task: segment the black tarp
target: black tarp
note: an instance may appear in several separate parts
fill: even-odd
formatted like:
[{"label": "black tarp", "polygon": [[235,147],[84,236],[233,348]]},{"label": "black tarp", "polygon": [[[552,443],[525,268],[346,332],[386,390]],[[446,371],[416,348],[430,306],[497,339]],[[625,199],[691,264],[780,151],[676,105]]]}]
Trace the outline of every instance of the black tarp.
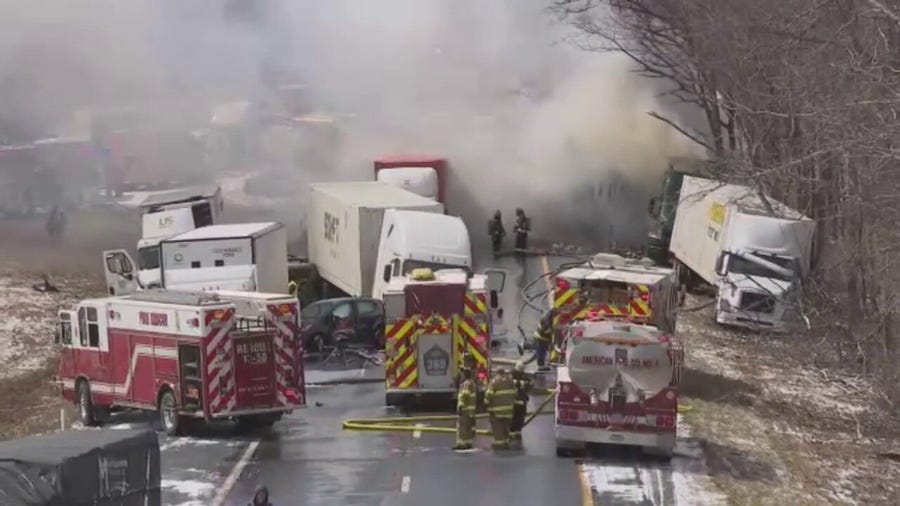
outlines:
[{"label": "black tarp", "polygon": [[151,430],[105,430],[68,431],[42,436],[0,442],[0,505],[31,506],[110,506],[114,505],[135,506],[160,506],[160,453],[157,435]]}]

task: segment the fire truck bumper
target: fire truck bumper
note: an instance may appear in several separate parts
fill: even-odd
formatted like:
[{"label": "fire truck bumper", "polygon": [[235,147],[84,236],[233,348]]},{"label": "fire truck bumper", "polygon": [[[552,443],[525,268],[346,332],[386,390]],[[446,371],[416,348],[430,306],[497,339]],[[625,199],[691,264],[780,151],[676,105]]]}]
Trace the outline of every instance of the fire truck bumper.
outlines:
[{"label": "fire truck bumper", "polygon": [[583,447],[585,443],[612,444],[669,449],[674,448],[676,440],[676,433],[652,433],[617,431],[602,429],[557,425],[555,430],[557,446],[564,447]]},{"label": "fire truck bumper", "polygon": [[386,389],[386,393],[395,394],[417,395],[440,394],[456,394],[457,390],[450,388],[418,388],[396,389],[392,389]]},{"label": "fire truck bumper", "polygon": [[210,418],[217,419],[221,419],[251,415],[274,414],[289,414],[293,409],[297,409],[304,406],[298,406],[288,407],[281,406],[277,407],[243,410],[238,411],[220,412],[212,414]]}]

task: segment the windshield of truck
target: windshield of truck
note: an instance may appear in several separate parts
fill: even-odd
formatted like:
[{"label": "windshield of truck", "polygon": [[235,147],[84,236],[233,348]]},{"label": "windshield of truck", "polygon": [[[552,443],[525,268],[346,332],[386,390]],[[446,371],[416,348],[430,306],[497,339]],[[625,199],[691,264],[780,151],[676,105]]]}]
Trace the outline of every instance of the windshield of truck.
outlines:
[{"label": "windshield of truck", "polygon": [[603,280],[587,280],[584,285],[587,292],[589,301],[595,303],[601,303],[613,305],[625,305],[629,303],[629,287],[626,283]]},{"label": "windshield of truck", "polygon": [[138,258],[139,270],[143,270],[160,269],[160,248],[158,245],[138,249]]},{"label": "windshield of truck", "polygon": [[[791,276],[787,276],[782,273],[773,271],[742,257],[735,255],[729,255],[728,272],[730,273],[767,278],[777,279],[788,282],[792,281]],[[775,261],[772,256],[766,256],[758,255],[769,261],[792,271],[793,267],[791,260],[775,257],[779,261]]]},{"label": "windshield of truck", "polygon": [[434,271],[442,269],[462,269],[469,273],[471,272],[470,268],[463,266],[437,263],[414,260],[406,260],[403,265],[403,269],[402,271],[404,275],[411,273],[414,270],[420,268],[428,268]]}]

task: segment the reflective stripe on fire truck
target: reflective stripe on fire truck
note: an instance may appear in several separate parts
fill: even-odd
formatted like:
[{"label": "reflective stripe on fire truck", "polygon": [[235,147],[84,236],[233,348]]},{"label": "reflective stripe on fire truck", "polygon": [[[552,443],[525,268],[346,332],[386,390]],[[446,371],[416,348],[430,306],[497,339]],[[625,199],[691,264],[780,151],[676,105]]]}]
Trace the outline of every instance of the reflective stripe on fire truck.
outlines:
[{"label": "reflective stripe on fire truck", "polygon": [[231,339],[225,339],[230,330],[234,312],[234,308],[211,310],[205,312],[205,323],[208,331],[204,353],[207,366],[205,373],[207,407],[210,414],[218,413],[224,410],[233,410],[236,405],[236,390],[233,378],[232,364],[233,344]]},{"label": "reflective stripe on fire truck", "polygon": [[577,290],[572,288],[562,289],[556,288],[553,293],[553,307],[558,308],[569,304],[574,301]]},{"label": "reflective stripe on fire truck", "polygon": [[386,324],[385,335],[386,358],[385,363],[385,376],[386,388],[410,388],[415,386],[417,380],[415,334],[415,326],[416,316],[408,319],[402,319]]},{"label": "reflective stripe on fire truck", "polygon": [[641,317],[649,317],[651,309],[650,306],[650,293],[648,285],[635,285],[639,296],[633,298],[630,302],[629,305],[630,312],[632,316]]},{"label": "reflective stripe on fire truck", "polygon": [[468,317],[473,317],[476,315],[483,315],[487,313],[486,295],[483,293],[475,293],[467,292],[464,302],[465,316]]},{"label": "reflective stripe on fire truck", "polygon": [[290,407],[303,404],[303,395],[298,384],[296,390],[290,386],[294,381],[294,360],[291,343],[298,342],[297,311],[297,304],[280,304],[266,306],[273,324],[277,330],[273,342],[274,364],[276,376],[276,398],[279,404]]},{"label": "reflective stripe on fire truck", "polygon": [[479,369],[487,369],[488,365],[488,355],[487,348],[489,327],[484,319],[477,320],[473,318],[457,318],[457,325],[458,332],[455,333],[455,339],[458,359],[461,365],[462,356],[467,352],[473,356]]}]

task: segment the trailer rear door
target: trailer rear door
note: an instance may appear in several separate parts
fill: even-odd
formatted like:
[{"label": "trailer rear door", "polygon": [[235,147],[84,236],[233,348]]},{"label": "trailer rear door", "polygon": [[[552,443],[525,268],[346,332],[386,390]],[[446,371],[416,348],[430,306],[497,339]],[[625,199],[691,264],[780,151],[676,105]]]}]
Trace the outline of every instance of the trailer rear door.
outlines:
[{"label": "trailer rear door", "polygon": [[250,409],[275,407],[276,403],[276,385],[273,342],[273,335],[269,332],[256,332],[245,334],[233,334],[235,354],[234,358],[236,390],[236,410],[241,411]]}]

